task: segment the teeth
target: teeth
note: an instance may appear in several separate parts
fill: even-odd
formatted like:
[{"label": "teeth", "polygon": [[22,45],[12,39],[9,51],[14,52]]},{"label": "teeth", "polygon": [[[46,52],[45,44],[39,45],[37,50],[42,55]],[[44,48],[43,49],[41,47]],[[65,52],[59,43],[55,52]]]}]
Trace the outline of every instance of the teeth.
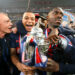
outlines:
[{"label": "teeth", "polygon": [[31,26],[33,25],[27,24],[25,25],[27,26]]},{"label": "teeth", "polygon": [[56,20],[59,21],[61,22],[61,20]]},{"label": "teeth", "polygon": [[9,27],[10,30],[12,27]]},{"label": "teeth", "polygon": [[31,26],[33,25],[26,24],[26,26]]}]

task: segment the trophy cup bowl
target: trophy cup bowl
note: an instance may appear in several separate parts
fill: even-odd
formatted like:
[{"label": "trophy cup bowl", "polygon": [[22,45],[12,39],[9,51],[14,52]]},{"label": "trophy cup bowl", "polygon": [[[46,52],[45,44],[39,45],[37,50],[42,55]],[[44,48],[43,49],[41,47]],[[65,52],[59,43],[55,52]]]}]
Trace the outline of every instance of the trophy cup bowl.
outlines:
[{"label": "trophy cup bowl", "polygon": [[[26,64],[25,65],[33,66],[32,63],[33,65],[32,60],[34,51],[37,45],[39,53],[44,64],[45,61],[47,61],[46,53],[49,47],[49,41],[48,43],[45,39],[45,35],[43,34],[43,30],[42,29],[37,27],[33,27],[32,31],[30,32],[28,36],[26,36],[25,35],[24,40],[25,38],[26,37],[26,41],[22,44],[23,47],[22,52],[23,50],[22,55],[22,63]],[[35,40],[31,43],[31,41],[30,43],[31,39]],[[32,44],[34,42],[36,46],[35,46]],[[31,44],[33,45],[30,45]]]},{"label": "trophy cup bowl", "polygon": [[49,47],[49,42],[45,40],[45,35],[43,34],[43,30],[41,28],[37,27],[33,27],[33,28],[30,34],[32,35],[36,42],[38,46],[39,50],[41,54],[45,54]]}]

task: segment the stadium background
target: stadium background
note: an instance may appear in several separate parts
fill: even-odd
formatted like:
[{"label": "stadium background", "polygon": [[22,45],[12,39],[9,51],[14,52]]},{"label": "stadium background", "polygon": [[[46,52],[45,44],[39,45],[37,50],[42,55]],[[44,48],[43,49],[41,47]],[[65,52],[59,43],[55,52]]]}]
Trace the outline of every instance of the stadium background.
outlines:
[{"label": "stadium background", "polygon": [[74,13],[75,11],[75,0],[0,0],[0,12],[5,12],[9,14],[9,16],[14,23],[16,20],[20,20],[22,18],[22,14],[29,9],[30,10],[36,13],[40,13],[40,15],[46,16],[46,15],[52,8],[57,7],[61,7],[68,11],[70,11]]}]

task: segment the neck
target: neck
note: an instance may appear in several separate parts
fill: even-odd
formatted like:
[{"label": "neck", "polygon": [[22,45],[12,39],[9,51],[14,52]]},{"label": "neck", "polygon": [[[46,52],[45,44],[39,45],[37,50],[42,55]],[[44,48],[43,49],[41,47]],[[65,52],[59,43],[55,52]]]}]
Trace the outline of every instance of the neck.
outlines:
[{"label": "neck", "polygon": [[59,31],[57,30],[59,29],[51,26],[49,27],[52,31],[52,32],[58,35]]},{"label": "neck", "polygon": [[0,38],[4,38],[5,35],[6,34],[0,31]]}]

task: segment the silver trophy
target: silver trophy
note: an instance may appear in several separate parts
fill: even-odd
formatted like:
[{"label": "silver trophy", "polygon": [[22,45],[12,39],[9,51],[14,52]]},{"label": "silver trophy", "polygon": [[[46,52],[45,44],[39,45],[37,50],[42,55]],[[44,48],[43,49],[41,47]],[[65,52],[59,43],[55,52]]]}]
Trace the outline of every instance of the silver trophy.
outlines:
[{"label": "silver trophy", "polygon": [[24,52],[23,59],[23,61],[27,62],[25,61],[29,62],[30,61],[33,54],[35,48],[34,47],[29,45],[31,39],[34,38],[36,43],[37,43],[38,48],[40,53],[42,56],[43,57],[45,58],[45,56],[44,56],[47,51],[49,47],[49,42],[45,40],[45,35],[43,34],[43,30],[38,26],[40,25],[35,25],[37,26],[34,26],[29,34],[29,36],[27,36],[27,38],[25,42],[25,45],[24,45],[26,49]]},{"label": "silver trophy", "polygon": [[[33,27],[31,32],[30,32],[28,37],[27,35],[27,38],[25,42],[25,46],[24,44],[25,48],[25,50],[22,54],[22,63],[26,64],[24,65],[33,66],[31,65],[32,61],[31,58],[32,60],[32,56],[34,51],[34,47],[30,46],[29,44],[31,39],[34,38],[37,44],[39,51],[41,55],[42,63],[46,62],[47,61],[47,57],[45,56],[45,52],[46,52],[49,46],[49,43],[44,40],[45,39],[45,35],[43,34],[43,30],[40,28],[35,26],[36,27]],[[27,73],[26,75],[28,75]],[[30,74],[31,74],[31,73],[30,72]],[[33,75],[33,74],[32,73],[32,75]]]},{"label": "silver trophy", "polygon": [[44,54],[45,54],[49,47],[49,42],[45,40],[45,34],[44,36],[43,31],[40,27],[36,26],[34,27],[33,27],[31,32],[30,33],[33,37],[34,39],[35,37],[35,40],[41,53]]}]

